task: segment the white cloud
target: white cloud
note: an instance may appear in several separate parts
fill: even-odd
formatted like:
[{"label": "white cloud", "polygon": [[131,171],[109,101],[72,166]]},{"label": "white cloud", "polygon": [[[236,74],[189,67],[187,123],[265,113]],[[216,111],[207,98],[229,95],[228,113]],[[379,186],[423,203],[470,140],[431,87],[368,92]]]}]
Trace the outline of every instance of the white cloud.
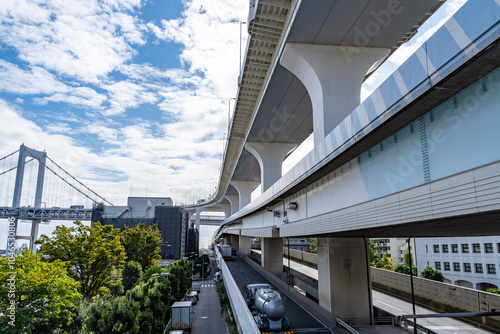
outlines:
[{"label": "white cloud", "polygon": [[110,108],[104,111],[103,114],[107,116],[114,116],[123,113],[128,108],[133,108],[145,103],[155,103],[158,99],[157,95],[153,92],[149,91],[146,87],[127,81],[121,81],[119,82],[104,86],[108,91],[110,95]]},{"label": "white cloud", "polygon": [[[143,25],[133,16],[127,12],[140,4],[140,1],[108,1],[104,3],[96,1],[61,0],[41,1],[36,3],[19,0],[4,0],[2,4],[3,8],[0,12],[0,37],[3,43],[16,49],[19,53],[19,58],[33,66],[41,66],[48,70],[52,70],[59,74],[87,82],[98,83],[100,79],[131,58],[136,52],[130,44],[144,44],[142,36]],[[116,31],[123,31],[119,35]]]},{"label": "white cloud", "polygon": [[49,72],[43,68],[36,66],[25,70],[16,65],[0,59],[0,90],[8,93],[27,94],[48,94],[66,91],[66,86],[58,80]]}]

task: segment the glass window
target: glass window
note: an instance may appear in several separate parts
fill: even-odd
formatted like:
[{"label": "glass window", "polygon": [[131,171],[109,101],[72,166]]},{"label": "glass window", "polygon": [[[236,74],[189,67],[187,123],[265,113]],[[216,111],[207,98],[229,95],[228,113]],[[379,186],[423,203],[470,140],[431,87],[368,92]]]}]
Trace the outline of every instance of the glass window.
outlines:
[{"label": "glass window", "polygon": [[462,244],[462,253],[469,253],[469,245],[467,244]]},{"label": "glass window", "polygon": [[442,249],[443,253],[448,253],[449,251],[448,245],[446,244],[447,245],[442,245]]},{"label": "glass window", "polygon": [[434,251],[434,253],[439,253],[439,245],[433,245]]},{"label": "glass window", "polygon": [[473,253],[481,253],[481,251],[480,244],[472,244],[473,248]]},{"label": "glass window", "polygon": [[453,244],[451,245],[452,251],[452,253],[456,253],[460,252],[458,250],[458,244]]},{"label": "glass window", "polygon": [[454,271],[460,271],[460,263],[453,262],[455,263],[453,263]]},{"label": "glass window", "polygon": [[464,268],[464,272],[471,272],[471,264],[469,263],[465,263],[463,264]]},{"label": "glass window", "polygon": [[488,274],[496,274],[496,269],[495,264],[487,264],[488,272]]},{"label": "glass window", "polygon": [[475,266],[475,272],[478,273],[483,273],[483,265],[479,263],[476,263]]},{"label": "glass window", "polygon": [[500,243],[497,243],[497,252],[500,253]]},{"label": "glass window", "polygon": [[493,250],[493,244],[491,243],[485,243],[484,245],[485,249],[485,253],[491,253],[495,252]]},{"label": "glass window", "polygon": [[441,262],[435,262],[435,269],[440,270],[441,270]]},{"label": "glass window", "polygon": [[444,270],[449,271],[450,269],[450,263],[448,262],[444,262]]}]

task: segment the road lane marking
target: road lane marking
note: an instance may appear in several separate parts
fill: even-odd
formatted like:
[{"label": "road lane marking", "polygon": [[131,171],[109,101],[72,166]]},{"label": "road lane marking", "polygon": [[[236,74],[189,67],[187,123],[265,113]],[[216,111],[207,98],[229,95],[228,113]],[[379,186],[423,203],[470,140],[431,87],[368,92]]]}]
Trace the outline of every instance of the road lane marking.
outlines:
[{"label": "road lane marking", "polygon": [[403,312],[402,310],[395,307],[389,304],[383,302],[379,300],[375,300],[378,302],[382,304],[397,310],[401,312]]}]

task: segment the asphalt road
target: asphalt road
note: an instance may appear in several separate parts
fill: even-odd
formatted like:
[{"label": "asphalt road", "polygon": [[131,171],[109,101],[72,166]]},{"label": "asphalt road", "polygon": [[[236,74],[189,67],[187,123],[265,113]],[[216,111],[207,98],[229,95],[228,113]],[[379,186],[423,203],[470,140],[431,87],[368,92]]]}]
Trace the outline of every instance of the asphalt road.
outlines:
[{"label": "asphalt road", "polygon": [[[489,334],[494,333],[478,327],[461,321],[455,318],[427,318],[425,319],[417,319],[417,324],[418,324],[439,334]],[[412,304],[410,303],[375,290],[372,291],[373,298],[373,305],[395,315],[408,314],[413,314],[412,308]],[[435,312],[424,307],[416,306],[416,314],[434,314]]]},{"label": "asphalt road", "polygon": [[227,333],[227,328],[224,320],[222,316],[215,283],[213,279],[214,269],[216,270],[215,266],[212,262],[210,265],[211,271],[206,280],[199,281],[201,288],[199,295],[199,299],[198,304],[194,305],[193,323],[191,334],[223,334]]},{"label": "asphalt road", "polygon": [[[295,333],[329,333],[324,326],[309,314],[299,305],[289,298],[281,290],[276,289],[281,295],[284,301],[287,313],[286,314],[291,326],[291,330]],[[237,256],[233,256],[231,260],[225,261],[242,293],[245,296],[242,289],[245,285],[253,283],[269,283],[267,279]]]}]

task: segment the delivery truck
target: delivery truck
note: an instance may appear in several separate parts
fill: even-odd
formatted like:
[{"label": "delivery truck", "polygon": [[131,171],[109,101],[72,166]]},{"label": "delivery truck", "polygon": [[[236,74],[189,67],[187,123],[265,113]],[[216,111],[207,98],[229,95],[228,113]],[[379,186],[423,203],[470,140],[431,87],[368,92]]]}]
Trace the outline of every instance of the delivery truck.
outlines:
[{"label": "delivery truck", "polygon": [[173,330],[182,330],[186,332],[190,332],[192,325],[192,320],[191,316],[192,312],[192,301],[181,301],[179,302],[175,302],[172,306],[172,313],[171,322]]}]

